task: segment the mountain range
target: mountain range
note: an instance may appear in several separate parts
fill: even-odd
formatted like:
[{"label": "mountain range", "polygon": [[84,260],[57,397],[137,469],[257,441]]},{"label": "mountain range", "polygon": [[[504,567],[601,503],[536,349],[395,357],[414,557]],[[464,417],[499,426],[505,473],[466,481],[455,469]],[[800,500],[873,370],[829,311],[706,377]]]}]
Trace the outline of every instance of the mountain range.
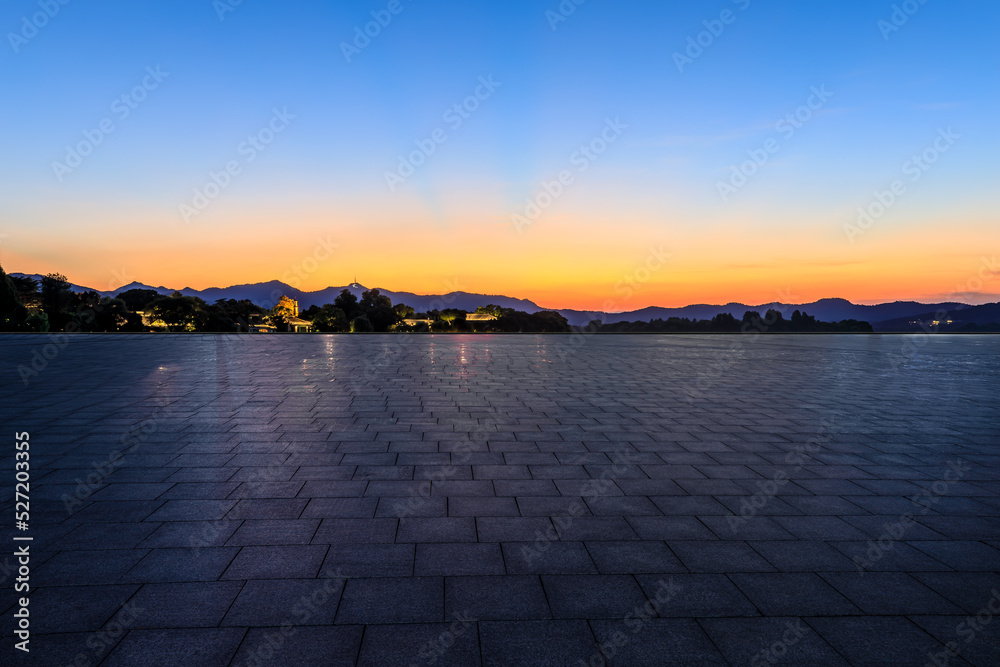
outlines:
[{"label": "mountain range", "polygon": [[[938,313],[947,312],[945,319],[954,320],[955,328],[970,322],[981,326],[1000,322],[1000,303],[972,306],[958,302],[928,303],[901,301],[872,305],[855,304],[842,298],[827,298],[808,303],[792,304],[777,302],[753,305],[733,302],[721,305],[697,304],[674,308],[649,307],[627,312],[608,313],[570,309],[545,309],[529,300],[497,295],[488,295],[459,291],[438,295],[421,295],[378,288],[395,303],[404,303],[411,306],[418,312],[451,308],[473,311],[480,306],[492,304],[532,313],[544,310],[555,310],[565,317],[571,325],[583,326],[596,319],[608,323],[627,321],[645,321],[675,317],[695,319],[710,319],[720,313],[730,313],[739,319],[745,311],[755,310],[763,314],[769,309],[779,310],[787,319],[796,309],[805,312],[821,321],[860,320],[870,322],[876,331],[906,331],[920,328],[919,322],[939,320]],[[188,287],[178,290],[161,286],[155,287],[136,282],[108,291],[94,290],[105,296],[114,296],[130,289],[150,289],[167,296],[179,290],[183,295],[198,297],[209,303],[222,299],[249,300],[262,307],[272,307],[282,294],[298,301],[300,309],[331,303],[345,288],[358,297],[369,288],[356,283],[340,287],[329,287],[315,291],[304,291],[277,280],[267,282],[198,290]],[[72,284],[72,291],[88,291],[93,288]],[[10,275],[27,275],[41,281],[40,275],[14,273]]]}]

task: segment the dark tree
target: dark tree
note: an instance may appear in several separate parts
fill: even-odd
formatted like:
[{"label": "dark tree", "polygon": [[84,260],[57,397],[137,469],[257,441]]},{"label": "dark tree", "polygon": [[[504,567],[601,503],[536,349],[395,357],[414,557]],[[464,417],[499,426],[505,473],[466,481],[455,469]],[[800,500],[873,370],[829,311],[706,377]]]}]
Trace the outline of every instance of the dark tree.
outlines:
[{"label": "dark tree", "polygon": [[0,331],[13,331],[26,330],[28,314],[18,294],[15,283],[0,267]]},{"label": "dark tree", "polygon": [[143,312],[149,304],[161,296],[155,290],[134,288],[122,292],[116,295],[116,298],[122,300],[125,304],[128,310],[134,313]]},{"label": "dark tree", "polygon": [[390,298],[381,294],[377,288],[365,291],[359,304],[361,310],[376,332],[384,332],[401,319],[394,309]]},{"label": "dark tree", "polygon": [[367,333],[375,331],[372,324],[364,315],[358,317],[351,321],[350,327],[352,333]]},{"label": "dark tree", "polygon": [[50,273],[43,277],[41,283],[41,295],[42,307],[49,315],[51,320],[53,315],[67,311],[70,306],[72,293],[70,284],[64,275],[56,273]]},{"label": "dark tree", "polygon": [[349,330],[349,323],[344,311],[337,307],[330,304],[326,304],[310,319],[317,331],[324,332],[344,332]]},{"label": "dark tree", "polygon": [[360,310],[357,297],[346,288],[335,298],[333,305],[342,310],[349,320],[353,320],[360,314]]},{"label": "dark tree", "polygon": [[148,306],[153,319],[160,319],[173,331],[191,331],[196,330],[199,323],[207,323],[207,319],[199,322],[199,316],[204,317],[204,303],[201,299],[194,297],[173,296],[158,298]]}]

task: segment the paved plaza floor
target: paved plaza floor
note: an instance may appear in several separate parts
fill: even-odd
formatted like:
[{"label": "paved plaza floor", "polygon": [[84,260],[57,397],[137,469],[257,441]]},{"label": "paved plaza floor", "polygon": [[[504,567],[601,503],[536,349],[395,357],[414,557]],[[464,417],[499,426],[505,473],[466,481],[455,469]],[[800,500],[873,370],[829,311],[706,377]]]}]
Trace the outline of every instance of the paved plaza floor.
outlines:
[{"label": "paved plaza floor", "polygon": [[[0,420],[3,424],[3,629],[0,664],[79,665],[996,665],[1000,656],[1000,337],[972,336],[317,335],[83,335],[68,337],[0,336]],[[16,547],[30,544],[30,657],[14,649]],[[14,531],[15,433],[30,433],[30,523],[27,531]]]}]

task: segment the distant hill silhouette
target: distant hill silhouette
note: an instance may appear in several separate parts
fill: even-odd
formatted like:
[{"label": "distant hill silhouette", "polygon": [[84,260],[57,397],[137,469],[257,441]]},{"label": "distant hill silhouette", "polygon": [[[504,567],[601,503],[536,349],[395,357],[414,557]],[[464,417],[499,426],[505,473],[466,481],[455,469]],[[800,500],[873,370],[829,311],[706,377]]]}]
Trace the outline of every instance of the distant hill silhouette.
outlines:
[{"label": "distant hill silhouette", "polygon": [[878,331],[894,331],[909,332],[930,330],[939,332],[980,331],[1000,332],[1000,302],[975,306],[969,306],[960,310],[949,311],[943,318],[937,309],[874,323],[873,327]]},{"label": "distant hill silhouette", "polygon": [[[915,320],[933,321],[936,311],[948,311],[953,320],[984,326],[1000,320],[1000,315],[995,314],[1000,304],[976,306],[953,302],[927,304],[911,301],[900,301],[875,305],[860,305],[841,298],[827,298],[805,304],[787,304],[776,302],[761,304],[728,303],[723,305],[697,304],[677,308],[649,307],[629,312],[615,313],[569,309],[557,309],[573,326],[584,326],[595,319],[608,323],[631,321],[646,321],[676,317],[696,319],[710,319],[720,313],[730,313],[738,319],[749,309],[763,313],[772,308],[783,313],[786,318],[795,310],[805,311],[819,320],[831,322],[852,319],[870,322],[876,331],[907,331],[920,329],[908,323]],[[369,288],[358,284],[330,287],[315,291],[304,291],[277,280],[267,282],[198,290],[188,287],[178,290],[186,296],[196,296],[210,303],[223,299],[249,300],[263,307],[272,307],[282,294],[298,301],[301,309],[332,303],[342,290],[347,289],[358,297]],[[378,288],[395,303],[406,303],[419,312],[449,308],[474,311],[477,307],[492,304],[530,313],[548,310],[529,300],[497,295],[485,295],[460,291],[439,295],[421,295]],[[161,286],[155,287],[134,282],[114,290],[107,291],[95,290],[103,295],[112,296],[131,289],[152,289],[161,294],[172,294],[176,289]],[[72,289],[79,292],[93,289],[73,284]],[[34,278],[40,280],[41,276],[33,273]]]}]

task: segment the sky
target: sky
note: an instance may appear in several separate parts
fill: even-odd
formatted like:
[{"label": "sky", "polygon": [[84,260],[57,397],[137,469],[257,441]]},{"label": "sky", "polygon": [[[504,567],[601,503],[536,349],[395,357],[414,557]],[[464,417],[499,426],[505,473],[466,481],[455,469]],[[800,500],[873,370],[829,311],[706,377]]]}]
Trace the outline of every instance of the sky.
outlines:
[{"label": "sky", "polygon": [[432,295],[456,290],[530,298],[543,307],[622,310],[696,303],[806,302],[832,296],[867,304],[898,300],[989,302],[1000,300],[997,156],[1000,151],[1000,4],[989,0],[693,1],[585,0],[265,2],[261,0],[187,0],[153,1],[8,0],[0,10],[0,120],[0,263],[7,272],[63,273],[73,282],[105,291],[130,282],[199,289],[280,279],[306,291],[350,283]]}]

